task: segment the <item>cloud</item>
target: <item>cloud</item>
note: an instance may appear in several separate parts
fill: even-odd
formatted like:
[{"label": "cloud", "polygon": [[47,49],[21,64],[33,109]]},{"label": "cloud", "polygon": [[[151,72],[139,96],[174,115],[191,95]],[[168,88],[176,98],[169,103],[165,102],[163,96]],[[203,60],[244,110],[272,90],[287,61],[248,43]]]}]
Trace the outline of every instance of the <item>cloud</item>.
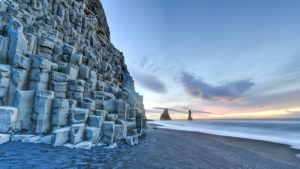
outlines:
[{"label": "cloud", "polygon": [[188,94],[194,97],[199,98],[206,100],[213,101],[233,101],[242,97],[244,93],[250,89],[254,84],[254,83],[248,80],[243,80],[235,82],[226,83],[219,86],[213,86],[209,84],[204,82],[201,80],[196,78],[190,74],[186,72],[182,72],[180,79],[179,79],[185,90]]},{"label": "cloud", "polygon": [[147,56],[146,56],[142,57],[142,59],[140,61],[140,65],[141,67],[145,67],[149,62],[149,60]]},{"label": "cloud", "polygon": [[137,83],[141,86],[147,89],[157,93],[165,93],[167,92],[166,85],[157,77],[153,75],[151,75],[147,73],[143,73],[143,74],[138,72],[134,72],[133,75],[134,78]]}]

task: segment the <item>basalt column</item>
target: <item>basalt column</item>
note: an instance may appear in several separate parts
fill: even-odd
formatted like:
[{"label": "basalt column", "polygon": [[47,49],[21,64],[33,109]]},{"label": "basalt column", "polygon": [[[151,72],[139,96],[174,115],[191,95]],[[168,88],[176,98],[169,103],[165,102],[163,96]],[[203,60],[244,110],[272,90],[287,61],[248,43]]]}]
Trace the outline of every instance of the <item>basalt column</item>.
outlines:
[{"label": "basalt column", "polygon": [[109,144],[116,143],[127,143],[131,145],[138,143],[138,138],[146,134],[147,129],[143,97],[134,90],[134,82],[127,69],[124,59],[123,53],[116,49],[110,41],[110,33],[103,8],[99,0],[28,0],[24,1],[14,0],[0,0],[0,143],[4,143],[10,140],[17,141],[52,144],[54,146],[68,146],[80,148],[90,148],[101,143]]}]

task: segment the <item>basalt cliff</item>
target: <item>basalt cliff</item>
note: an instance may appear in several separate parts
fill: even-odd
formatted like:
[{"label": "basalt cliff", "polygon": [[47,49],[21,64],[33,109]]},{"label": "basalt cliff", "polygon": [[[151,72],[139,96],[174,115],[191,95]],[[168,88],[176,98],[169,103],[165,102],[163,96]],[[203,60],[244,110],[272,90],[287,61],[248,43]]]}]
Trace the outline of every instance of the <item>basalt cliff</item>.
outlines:
[{"label": "basalt cliff", "polygon": [[135,92],[134,82],[126,67],[123,54],[113,46],[110,40],[110,33],[103,8],[99,0],[0,0],[0,139],[0,144],[9,141],[18,141],[50,144],[54,146],[68,146],[87,149],[100,144],[126,143],[133,145],[138,143],[138,138],[147,132],[145,113],[142,96]]}]

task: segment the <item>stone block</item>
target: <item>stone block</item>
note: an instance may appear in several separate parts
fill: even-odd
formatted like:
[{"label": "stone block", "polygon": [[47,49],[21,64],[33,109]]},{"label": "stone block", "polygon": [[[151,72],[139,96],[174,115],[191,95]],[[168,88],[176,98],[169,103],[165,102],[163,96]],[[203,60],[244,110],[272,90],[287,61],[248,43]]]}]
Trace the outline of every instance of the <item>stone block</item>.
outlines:
[{"label": "stone block", "polygon": [[66,69],[66,73],[68,74],[69,78],[69,79],[74,80],[76,80],[78,78],[78,74],[79,68],[77,66],[70,64],[69,63]]},{"label": "stone block", "polygon": [[8,51],[9,39],[10,38],[6,37],[0,35],[0,63],[5,64],[7,64],[8,58]]},{"label": "stone block", "polygon": [[72,124],[85,123],[87,119],[89,114],[89,110],[88,109],[76,108],[71,108],[70,111],[70,123]]},{"label": "stone block", "polygon": [[10,133],[14,130],[17,119],[18,113],[18,109],[14,107],[4,106],[0,106],[0,132],[3,133]]},{"label": "stone block", "polygon": [[28,43],[27,54],[36,54],[37,43],[37,39],[35,35],[29,34],[27,32],[26,36]]},{"label": "stone block", "polygon": [[54,41],[51,40],[46,38],[41,37],[39,38],[38,39],[37,44],[40,46],[51,49],[51,51],[54,47],[54,43],[55,45]]},{"label": "stone block", "polygon": [[70,58],[69,64],[70,63],[76,65],[81,65],[82,63],[82,55],[73,53]]},{"label": "stone block", "polygon": [[69,76],[66,74],[54,71],[52,71],[50,75],[50,81],[61,82],[65,82],[69,80]]},{"label": "stone block", "polygon": [[58,129],[53,132],[54,136],[53,142],[53,146],[61,146],[68,142],[70,139],[70,127],[66,127],[64,128]]},{"label": "stone block", "polygon": [[10,82],[10,78],[6,77],[1,77],[0,80],[0,87],[5,88],[7,88],[8,87]]},{"label": "stone block", "polygon": [[49,74],[47,70],[44,71],[44,69],[34,68],[32,69],[31,69],[29,78],[31,81],[35,81],[48,83],[49,81]]},{"label": "stone block", "polygon": [[63,49],[63,53],[69,55],[70,57],[73,52],[74,50],[74,47],[67,44],[64,44]]},{"label": "stone block", "polygon": [[33,90],[29,90],[27,91],[17,91],[14,102],[13,106],[17,108],[18,110],[17,122],[16,123],[15,130],[19,132],[20,131],[28,131],[31,129],[32,125],[32,118],[34,102],[35,95],[35,91]]},{"label": "stone block", "polygon": [[39,46],[37,48],[37,54],[43,58],[47,59],[48,60],[52,61],[52,50],[51,49]]},{"label": "stone block", "polygon": [[102,91],[92,91],[92,99],[97,100],[98,100],[100,99],[104,101],[109,100],[115,100],[115,98],[114,94]]},{"label": "stone block", "polygon": [[26,52],[27,54],[27,43],[28,43],[24,36],[23,31],[23,27],[21,23],[19,21],[12,19],[9,20],[8,31],[9,42],[8,59],[8,63],[12,64],[13,62],[14,56],[18,53],[22,55],[24,55]]},{"label": "stone block", "polygon": [[105,90],[106,84],[102,81],[98,80],[96,84],[96,90],[104,92],[103,91]]},{"label": "stone block", "polygon": [[57,63],[55,63],[51,62],[51,72],[56,71],[58,71],[58,67],[59,67]]},{"label": "stone block", "polygon": [[12,67],[11,65],[5,64],[0,64],[0,77],[9,77],[11,75]]},{"label": "stone block", "polygon": [[69,100],[67,99],[54,98],[53,101],[53,106],[52,104],[53,108],[69,108]]},{"label": "stone block", "polygon": [[28,89],[31,90],[47,90],[48,88],[48,83],[46,82],[33,81],[29,81],[29,84]]},{"label": "stone block", "polygon": [[136,144],[138,144],[138,136],[136,135],[134,136],[128,136],[125,138],[125,142],[129,145],[134,146]]},{"label": "stone block", "polygon": [[97,58],[94,54],[90,52],[88,55],[87,60],[87,65],[90,67],[94,67],[95,64],[97,60]]},{"label": "stone block", "polygon": [[66,92],[62,92],[54,91],[54,97],[57,98],[66,99],[67,97],[67,96]]},{"label": "stone block", "polygon": [[105,119],[108,113],[107,111],[103,110],[96,110],[95,113],[96,116],[101,116]]},{"label": "stone block", "polygon": [[0,105],[7,105],[8,103],[8,88],[6,88],[0,87]]},{"label": "stone block", "polygon": [[55,91],[62,92],[66,92],[67,90],[67,83],[65,82],[50,82],[49,89]]},{"label": "stone block", "polygon": [[89,98],[84,98],[80,99],[80,107],[83,108],[89,109],[90,111],[94,111],[95,109],[95,101]]},{"label": "stone block", "polygon": [[52,106],[52,101],[54,97],[54,95],[53,91],[43,90],[37,90],[36,93],[34,101],[34,108],[35,118],[34,118],[36,122],[35,131],[36,134],[43,134],[48,133],[51,127],[51,123],[50,125],[51,120]]},{"label": "stone block", "polygon": [[88,125],[92,127],[94,127],[101,128],[105,119],[103,118],[105,117],[101,116],[90,115],[88,119]]},{"label": "stone block", "polygon": [[106,121],[103,124],[103,142],[107,144],[112,144],[114,142],[115,132],[115,124],[114,122]]},{"label": "stone block", "polygon": [[42,56],[34,55],[29,55],[29,56],[32,60],[32,65],[30,65],[34,68],[44,69],[44,71],[50,72],[51,70],[51,63],[50,61],[46,59],[41,57]]},{"label": "stone block", "polygon": [[83,96],[83,92],[78,92],[71,91],[67,92],[67,98],[69,99],[73,99],[78,100],[82,98]]},{"label": "stone block", "polygon": [[84,87],[83,86],[71,85],[70,86],[70,82],[68,87],[70,91],[79,92],[84,92]]},{"label": "stone block", "polygon": [[116,114],[107,114],[106,119],[106,120],[111,121],[116,121],[118,119],[118,115]]},{"label": "stone block", "polygon": [[118,124],[116,124],[115,127],[115,140],[120,140],[125,139],[125,138],[127,135],[127,126]]},{"label": "stone block", "polygon": [[69,109],[68,107],[62,107],[58,108],[53,108],[52,113],[52,126],[60,127],[68,125]]},{"label": "stone block", "polygon": [[101,100],[95,100],[95,102],[96,106],[95,104],[96,109],[95,107],[96,111],[98,109],[102,109],[103,105],[102,107],[103,103],[103,101]]},{"label": "stone block", "polygon": [[82,122],[81,124],[74,124],[71,126],[70,133],[70,141],[72,144],[76,144],[82,141],[83,141],[84,137],[85,126]]},{"label": "stone block", "polygon": [[89,77],[94,80],[97,80],[97,72],[94,70],[90,70],[90,72]]},{"label": "stone block", "polygon": [[81,64],[79,68],[79,71],[78,78],[85,79],[89,77],[89,67],[85,65],[83,65]]},{"label": "stone block", "polygon": [[90,141],[94,144],[98,142],[99,140],[99,136],[100,128],[94,127],[86,127],[85,130],[85,137],[87,141]]},{"label": "stone block", "polygon": [[116,105],[116,113],[118,114],[119,118],[123,120],[127,120],[129,117],[129,113],[128,108],[129,108],[128,104],[124,101],[120,99],[117,99],[116,102],[115,107]]},{"label": "stone block", "polygon": [[14,100],[15,95],[18,90],[26,90],[28,87],[28,80],[29,72],[27,70],[19,68],[13,68],[11,78],[12,76],[11,80],[8,94],[8,105],[12,105]]},{"label": "stone block", "polygon": [[0,145],[5,143],[9,142],[10,138],[10,134],[0,134]]},{"label": "stone block", "polygon": [[111,100],[107,100],[103,102],[103,106],[104,110],[110,113],[115,113],[115,100],[113,99],[109,99]]},{"label": "stone block", "polygon": [[72,99],[68,99],[69,101],[69,106],[70,108],[74,108],[77,107],[77,100]]},{"label": "stone block", "polygon": [[131,130],[136,128],[136,122],[134,121],[128,121],[127,124],[127,130]]},{"label": "stone block", "polygon": [[109,65],[109,63],[105,61],[102,61],[101,64],[101,72],[105,72],[108,71]]},{"label": "stone block", "polygon": [[32,61],[31,58],[26,57],[17,53],[14,57],[13,61],[13,65],[15,68],[19,68],[27,70],[30,70]]}]

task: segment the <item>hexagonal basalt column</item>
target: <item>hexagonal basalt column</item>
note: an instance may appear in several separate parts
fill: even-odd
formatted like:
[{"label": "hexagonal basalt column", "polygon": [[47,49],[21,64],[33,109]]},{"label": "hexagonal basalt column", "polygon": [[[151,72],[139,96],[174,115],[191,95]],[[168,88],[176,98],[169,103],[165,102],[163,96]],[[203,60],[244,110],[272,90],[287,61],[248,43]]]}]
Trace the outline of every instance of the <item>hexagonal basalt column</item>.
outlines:
[{"label": "hexagonal basalt column", "polygon": [[34,103],[34,109],[35,117],[34,119],[36,120],[35,133],[38,134],[45,134],[49,132],[51,126],[50,121],[51,123],[52,102],[52,101],[54,97],[54,93],[52,91],[44,90],[37,90],[36,93]]},{"label": "hexagonal basalt column", "polygon": [[18,109],[14,107],[4,106],[0,106],[0,132],[3,133],[10,133],[14,130],[17,119],[18,111]]}]

